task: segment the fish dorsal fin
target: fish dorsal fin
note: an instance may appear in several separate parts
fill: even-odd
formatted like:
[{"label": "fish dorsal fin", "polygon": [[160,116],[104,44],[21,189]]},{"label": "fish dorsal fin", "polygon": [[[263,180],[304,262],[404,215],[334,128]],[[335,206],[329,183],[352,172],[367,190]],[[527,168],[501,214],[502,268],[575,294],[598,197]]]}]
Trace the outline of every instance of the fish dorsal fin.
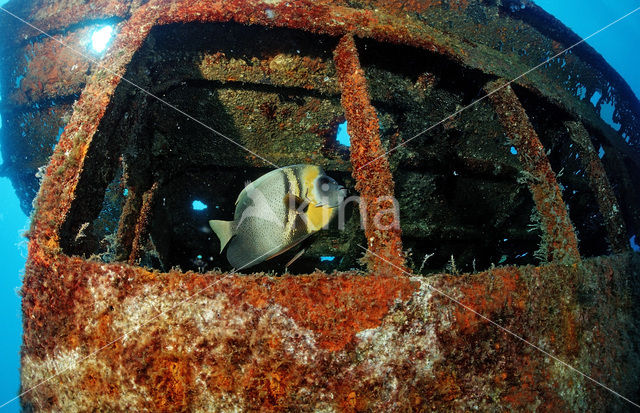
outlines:
[{"label": "fish dorsal fin", "polygon": [[209,224],[212,229],[218,237],[220,241],[220,252],[222,252],[225,247],[233,236],[233,221],[214,220],[210,220]]}]

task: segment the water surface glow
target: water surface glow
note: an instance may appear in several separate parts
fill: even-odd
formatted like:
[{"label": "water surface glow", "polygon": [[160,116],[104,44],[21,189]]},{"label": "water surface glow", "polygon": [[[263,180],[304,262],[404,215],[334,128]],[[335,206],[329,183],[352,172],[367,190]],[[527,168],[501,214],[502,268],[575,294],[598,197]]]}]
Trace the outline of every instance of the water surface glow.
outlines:
[{"label": "water surface glow", "polygon": [[199,200],[194,200],[192,203],[192,209],[197,211],[201,211],[207,209],[208,207],[209,206]]},{"label": "water surface glow", "polygon": [[351,145],[350,140],[350,136],[347,131],[347,121],[343,121],[345,122],[340,123],[338,127],[337,134],[336,138],[337,142],[345,146],[350,147]]},{"label": "water surface glow", "polygon": [[94,51],[101,53],[106,49],[107,45],[111,39],[113,34],[113,26],[105,26],[95,31],[94,31],[91,37],[91,45]]}]

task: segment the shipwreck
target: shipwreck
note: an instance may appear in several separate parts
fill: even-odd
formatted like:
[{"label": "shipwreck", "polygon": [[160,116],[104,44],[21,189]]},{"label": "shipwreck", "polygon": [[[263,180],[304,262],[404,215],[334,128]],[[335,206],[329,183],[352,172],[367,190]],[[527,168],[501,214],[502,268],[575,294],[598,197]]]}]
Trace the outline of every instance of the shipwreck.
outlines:
[{"label": "shipwreck", "polygon": [[[20,402],[26,411],[323,411],[626,410],[640,401],[639,307],[640,255],[632,249],[640,231],[640,104],[625,81],[590,46],[530,1],[496,0],[395,1],[387,0],[72,1],[9,1],[0,12],[2,87],[2,175],[11,178],[25,211],[33,215],[23,291],[23,335]],[[234,272],[221,257],[215,239],[201,227],[210,219],[228,219],[243,178],[252,179],[273,168],[264,159],[278,165],[309,163],[320,165],[361,197],[361,205],[351,204],[345,231],[324,230],[286,274],[279,260],[250,271]],[[374,212],[386,208],[379,197],[396,197],[401,221],[382,232],[372,223]],[[91,48],[91,34],[108,26],[114,35],[103,52]],[[337,129],[346,121],[351,146],[336,141]]]}]

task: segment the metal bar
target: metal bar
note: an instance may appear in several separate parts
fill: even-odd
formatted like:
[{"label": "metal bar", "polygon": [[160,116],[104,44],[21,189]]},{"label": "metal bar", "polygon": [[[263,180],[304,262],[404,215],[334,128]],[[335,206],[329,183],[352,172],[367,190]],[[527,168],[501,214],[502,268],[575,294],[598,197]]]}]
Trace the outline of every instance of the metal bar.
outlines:
[{"label": "metal bar", "polygon": [[148,237],[148,225],[151,213],[151,210],[153,206],[154,196],[158,188],[158,182],[155,182],[150,189],[143,194],[142,199],[142,204],[137,222],[135,228],[135,234],[132,242],[130,255],[128,260],[129,264],[134,265],[138,263],[141,254],[142,248]]},{"label": "metal bar", "polygon": [[640,197],[637,192],[637,181],[636,176],[626,163],[628,161],[633,164],[633,160],[626,157],[615,148],[609,147],[606,156],[604,160],[610,175],[615,177],[615,184],[619,187],[618,194],[620,204],[623,209],[623,213],[629,236],[633,234],[639,235],[640,227]]},{"label": "metal bar", "polygon": [[626,239],[627,233],[626,226],[621,213],[618,202],[614,194],[601,161],[590,139],[588,132],[582,123],[578,121],[569,121],[564,123],[569,131],[571,140],[576,144],[580,159],[589,179],[590,186],[594,193],[601,213],[605,221],[609,242],[613,251],[617,253],[624,252],[629,250],[629,245]]},{"label": "metal bar", "polygon": [[139,217],[142,203],[143,195],[138,190],[128,186],[128,195],[124,204],[120,218],[117,231],[118,248],[119,250],[115,260],[122,261],[126,261],[131,254],[131,249],[135,235],[135,229],[138,217]]},{"label": "metal bar", "polygon": [[[404,264],[398,213],[394,214],[393,210],[397,205],[394,198],[394,183],[386,156],[382,156],[376,162],[370,163],[384,153],[380,138],[378,117],[369,97],[367,80],[361,67],[353,35],[344,35],[334,52],[334,60],[342,92],[341,99],[347,121],[348,132],[351,138],[351,162],[353,170],[352,174],[356,182],[356,188],[361,196],[360,210],[364,225],[368,248],[374,253],[367,256],[372,271],[377,272],[400,274],[398,267],[403,268]],[[378,259],[374,254],[384,257],[388,262]]]},{"label": "metal bar", "polygon": [[[571,222],[555,176],[545,152],[542,144],[517,96],[510,85],[490,94],[489,98],[505,131],[511,140],[518,153],[518,157],[524,170],[529,176],[528,182],[535,204],[540,216],[540,222],[543,233],[541,246],[548,260],[561,263],[574,263],[580,261],[577,239],[574,228]],[[494,91],[506,82],[502,80],[490,82],[484,87],[486,93]]]}]

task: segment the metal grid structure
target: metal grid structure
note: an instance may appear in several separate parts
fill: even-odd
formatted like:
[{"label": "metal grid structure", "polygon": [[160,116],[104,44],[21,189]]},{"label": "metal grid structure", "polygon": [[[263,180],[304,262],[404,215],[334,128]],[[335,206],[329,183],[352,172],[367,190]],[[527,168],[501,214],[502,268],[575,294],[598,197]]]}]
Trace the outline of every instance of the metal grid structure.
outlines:
[{"label": "metal grid structure", "polygon": [[[56,373],[61,374],[21,397],[24,408],[46,410],[341,410],[491,409],[500,404],[515,409],[626,407],[626,402],[479,317],[479,313],[633,400],[638,391],[637,304],[638,255],[630,252],[628,238],[639,231],[640,205],[632,185],[639,168],[638,101],[617,74],[585,44],[525,77],[517,77],[539,62],[540,54],[570,46],[575,36],[528,2],[309,2],[249,1],[227,2],[107,2],[90,6],[61,1],[43,9],[38,2],[10,9],[77,49],[92,29],[106,22],[117,24],[116,39],[98,65],[7,17],[3,24],[17,40],[2,52],[14,71],[4,75],[4,84],[15,85],[3,100],[5,171],[23,191],[24,206],[34,188],[26,177],[43,163],[58,127],[65,127],[50,159],[35,204],[23,293],[24,334],[21,379],[25,390]],[[255,152],[279,164],[313,161],[342,176],[361,197],[365,233],[346,239],[328,236],[317,241],[318,252],[360,256],[359,243],[368,248],[362,270],[285,276],[147,269],[140,262],[165,269],[180,261],[171,250],[178,244],[163,239],[160,201],[197,187],[203,179],[195,169],[214,165],[217,182],[228,183],[228,169],[263,173],[265,162],[218,139],[214,151],[205,150],[213,139],[200,136],[184,116],[173,128],[155,96],[198,116],[212,110],[229,118],[210,122]],[[422,159],[436,163],[439,157],[456,164],[452,175],[490,176],[498,182],[485,196],[500,196],[510,184],[527,186],[531,197],[510,198],[506,208],[529,207],[523,214],[499,213],[491,201],[491,218],[508,227],[535,207],[534,244],[524,231],[512,231],[543,266],[493,266],[488,258],[483,270],[462,274],[452,258],[447,273],[419,278],[422,242],[436,232],[458,254],[454,241],[476,247],[493,241],[462,224],[426,229],[414,205],[412,177],[429,182]],[[435,130],[447,139],[413,137],[425,124],[411,124],[431,108],[414,104],[413,96],[455,111],[473,101],[482,90],[490,97]],[[377,200],[395,194],[400,200],[403,222],[384,231],[377,230],[372,218],[390,206]],[[339,121],[347,120],[352,144],[348,153],[331,141]],[[593,209],[572,208],[567,189],[592,193]],[[433,69],[409,75],[411,63],[392,60],[409,54]],[[444,222],[481,197],[463,202],[455,193]],[[218,94],[200,110],[193,103],[204,85]],[[602,105],[614,102],[613,129],[599,117]],[[487,124],[486,149],[468,139]],[[573,161],[582,166],[563,180],[559,170]],[[228,125],[257,127],[261,134],[225,129]],[[302,137],[278,141],[285,129],[297,130]],[[456,154],[447,156],[442,148],[456,143]],[[399,110],[419,115],[402,119]],[[607,153],[602,160],[594,143]],[[380,157],[399,143],[402,148]],[[184,126],[184,138],[174,132]]]}]

